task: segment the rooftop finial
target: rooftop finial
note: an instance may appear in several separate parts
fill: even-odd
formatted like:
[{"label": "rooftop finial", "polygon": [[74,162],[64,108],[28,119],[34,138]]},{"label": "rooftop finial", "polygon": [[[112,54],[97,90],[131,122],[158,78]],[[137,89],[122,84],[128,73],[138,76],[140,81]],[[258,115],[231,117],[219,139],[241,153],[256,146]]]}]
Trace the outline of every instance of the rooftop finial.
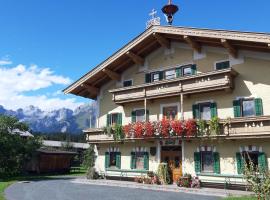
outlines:
[{"label": "rooftop finial", "polygon": [[154,25],[160,25],[160,17],[157,17],[157,11],[155,9],[151,9],[153,10],[149,13],[149,16],[151,16],[151,20],[150,18],[146,23],[146,29],[147,29]]},{"label": "rooftop finial", "polygon": [[162,8],[162,12],[166,15],[166,19],[169,25],[172,25],[173,20],[173,16],[178,10],[178,6],[173,4],[172,5],[172,0],[168,0],[168,4],[166,5]]}]

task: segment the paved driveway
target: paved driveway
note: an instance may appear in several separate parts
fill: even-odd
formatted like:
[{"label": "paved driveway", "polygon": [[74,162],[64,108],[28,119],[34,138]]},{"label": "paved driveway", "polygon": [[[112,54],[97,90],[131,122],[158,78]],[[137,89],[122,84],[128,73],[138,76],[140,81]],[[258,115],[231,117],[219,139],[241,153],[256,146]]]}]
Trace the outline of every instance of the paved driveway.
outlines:
[{"label": "paved driveway", "polygon": [[68,180],[54,180],[38,181],[27,183],[17,183],[9,187],[5,192],[7,200],[143,200],[163,200],[167,199],[174,200],[199,200],[215,200],[220,199],[216,197],[202,196],[193,194],[189,194],[177,192],[167,192],[138,189],[127,188],[119,187],[101,186],[95,185],[88,185],[75,183]]}]

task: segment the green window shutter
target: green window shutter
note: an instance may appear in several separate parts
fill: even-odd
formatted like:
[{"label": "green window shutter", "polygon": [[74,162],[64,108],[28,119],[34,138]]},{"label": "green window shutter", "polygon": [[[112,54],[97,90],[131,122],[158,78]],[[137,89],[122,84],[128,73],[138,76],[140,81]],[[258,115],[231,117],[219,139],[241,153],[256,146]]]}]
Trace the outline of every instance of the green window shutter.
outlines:
[{"label": "green window shutter", "polygon": [[163,80],[164,74],[164,72],[163,71],[159,71],[159,80]]},{"label": "green window shutter", "polygon": [[255,101],[255,110],[256,116],[260,116],[263,115],[263,110],[262,99],[260,98],[256,98]]},{"label": "green window shutter", "polygon": [[195,64],[191,65],[191,71],[192,75],[196,75],[197,73],[197,69]]},{"label": "green window shutter", "polygon": [[110,156],[109,152],[105,152],[105,169],[108,168],[109,168]]},{"label": "green window shutter", "polygon": [[241,117],[241,101],[239,100],[234,100],[233,102],[234,116],[235,117]]},{"label": "green window shutter", "polygon": [[121,153],[120,152],[116,152],[116,167],[119,169],[121,169]]},{"label": "green window shutter", "polygon": [[200,118],[199,113],[199,105],[198,104],[194,104],[192,107],[193,114],[193,118],[195,119],[199,119]]},{"label": "green window shutter", "polygon": [[265,154],[266,153],[260,152],[258,158],[259,169],[263,171],[266,171],[268,169],[267,164],[267,158]]},{"label": "green window shutter", "polygon": [[107,114],[107,126],[110,126],[111,124],[111,114]]},{"label": "green window shutter", "polygon": [[132,111],[131,114],[131,119],[132,123],[135,123],[136,121],[136,111]]},{"label": "green window shutter", "polygon": [[146,121],[149,121],[149,110],[146,110]]},{"label": "green window shutter", "polygon": [[131,152],[131,159],[130,168],[132,169],[136,169],[136,159],[135,152]]},{"label": "green window shutter", "polygon": [[194,152],[194,163],[195,171],[196,173],[200,173],[201,171],[201,153],[199,152]]},{"label": "green window shutter", "polygon": [[211,118],[216,117],[217,117],[217,104],[216,103],[212,103],[210,104],[211,114]]},{"label": "green window shutter", "polygon": [[122,113],[118,113],[117,116],[117,123],[118,125],[122,125]]},{"label": "green window shutter", "polygon": [[149,170],[149,156],[148,152],[144,152],[144,168],[145,170]]},{"label": "green window shutter", "polygon": [[240,152],[237,152],[236,155],[237,169],[238,174],[243,174],[244,166],[244,160]]},{"label": "green window shutter", "polygon": [[146,73],[145,76],[145,83],[150,83],[151,81],[151,74],[150,73]]},{"label": "green window shutter", "polygon": [[176,71],[176,76],[177,78],[182,76],[182,69],[181,68],[177,68]]},{"label": "green window shutter", "polygon": [[214,173],[219,174],[220,174],[220,156],[218,152],[214,152],[213,154],[214,160]]}]

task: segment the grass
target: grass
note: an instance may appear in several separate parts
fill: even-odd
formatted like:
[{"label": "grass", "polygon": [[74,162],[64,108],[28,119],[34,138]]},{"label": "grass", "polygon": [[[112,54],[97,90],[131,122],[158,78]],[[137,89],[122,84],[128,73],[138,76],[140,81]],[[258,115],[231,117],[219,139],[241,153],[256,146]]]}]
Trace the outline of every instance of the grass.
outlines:
[{"label": "grass", "polygon": [[85,168],[81,167],[80,166],[79,171],[72,171],[68,173],[64,174],[50,174],[34,175],[30,175],[22,176],[12,177],[5,179],[0,180],[0,200],[5,200],[4,193],[5,189],[14,183],[21,181],[28,181],[47,180],[51,180],[63,177],[62,178],[70,176],[81,176],[85,175],[87,170]]},{"label": "grass", "polygon": [[229,197],[222,199],[225,200],[257,200],[257,198],[255,197],[248,196],[245,196],[241,197]]}]

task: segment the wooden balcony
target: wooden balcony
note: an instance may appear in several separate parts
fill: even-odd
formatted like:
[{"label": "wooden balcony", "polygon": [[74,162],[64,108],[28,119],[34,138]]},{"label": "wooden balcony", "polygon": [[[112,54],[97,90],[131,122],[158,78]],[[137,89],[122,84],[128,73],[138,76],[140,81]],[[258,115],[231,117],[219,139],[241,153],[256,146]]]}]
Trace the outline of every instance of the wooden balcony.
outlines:
[{"label": "wooden balcony", "polygon": [[[197,135],[192,136],[188,139],[213,138],[236,139],[260,138],[270,138],[270,116],[260,116],[256,117],[242,117],[238,118],[224,119],[220,120],[220,126],[221,130],[219,134],[210,133],[210,131],[204,131],[208,133],[202,134],[198,132]],[[84,131],[86,134],[86,140],[90,143],[102,143],[115,142],[113,136],[114,135],[108,135],[103,132],[103,129],[89,129]],[[168,138],[154,137],[149,138],[125,138],[124,141],[145,140],[166,139]],[[169,137],[172,139],[178,137]]]},{"label": "wooden balcony", "polygon": [[144,84],[134,86],[126,87],[110,90],[109,91],[113,96],[112,100],[116,103],[120,104],[137,101],[144,100],[144,98],[149,99],[153,99],[166,97],[171,96],[178,96],[180,93],[185,94],[192,94],[205,92],[222,90],[229,91],[234,88],[234,78],[238,73],[234,70],[230,68],[230,69],[221,70],[204,73],[200,73],[196,75],[189,76],[177,78],[169,80],[165,80]]},{"label": "wooden balcony", "polygon": [[266,137],[270,137],[270,116],[257,116],[255,117],[244,117],[234,118],[227,120],[221,120],[221,123],[223,126],[221,130],[221,135],[229,137],[238,138],[236,137],[243,138],[249,138]]}]

